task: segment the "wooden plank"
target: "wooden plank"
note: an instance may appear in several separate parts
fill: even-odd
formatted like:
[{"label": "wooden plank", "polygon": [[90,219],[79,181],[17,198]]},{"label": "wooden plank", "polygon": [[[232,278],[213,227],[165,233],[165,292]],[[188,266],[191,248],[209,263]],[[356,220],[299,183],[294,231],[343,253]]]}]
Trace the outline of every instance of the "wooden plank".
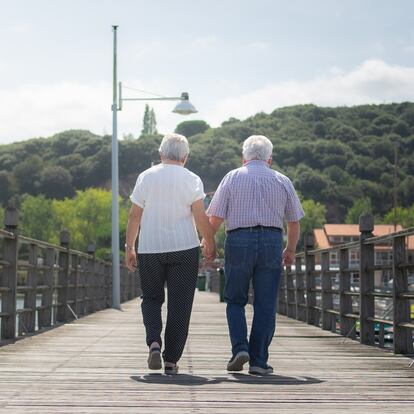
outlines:
[{"label": "wooden plank", "polygon": [[[276,335],[270,348],[270,363],[275,367],[275,374],[265,377],[250,376],[245,370],[238,374],[227,373],[225,369],[230,353],[230,345],[225,314],[225,304],[219,302],[218,295],[207,292],[197,292],[188,339],[184,354],[179,363],[181,374],[173,378],[149,371],[146,366],[147,351],[138,299],[123,304],[122,312],[112,309],[106,309],[60,327],[0,348],[0,412],[27,413],[135,413],[139,412],[232,414],[281,412],[294,414],[317,413],[389,413],[409,412],[414,403],[414,370],[408,368],[410,359],[386,350],[377,349],[283,316],[278,315]],[[246,311],[249,327],[252,319],[252,306],[247,306]]]}]

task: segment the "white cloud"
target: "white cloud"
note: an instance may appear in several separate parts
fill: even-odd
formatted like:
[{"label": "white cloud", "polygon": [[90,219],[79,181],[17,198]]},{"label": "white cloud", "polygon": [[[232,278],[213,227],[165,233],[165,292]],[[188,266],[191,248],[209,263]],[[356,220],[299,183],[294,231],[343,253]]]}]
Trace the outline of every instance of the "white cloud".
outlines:
[{"label": "white cloud", "polygon": [[[178,123],[185,119],[204,119],[214,127],[230,117],[245,118],[260,111],[271,112],[276,108],[295,104],[312,103],[324,106],[353,105],[371,103],[412,101],[414,96],[414,67],[406,67],[388,64],[381,60],[369,60],[349,72],[339,68],[330,68],[325,75],[305,81],[290,81],[271,84],[263,88],[246,93],[240,92],[230,81],[228,86],[223,85],[222,91],[226,91],[230,96],[216,103],[208,104],[208,90],[204,103],[199,93],[197,104],[201,113],[184,118],[172,113],[175,102],[151,102],[157,116],[158,128],[161,133],[172,131]],[[99,134],[110,133],[112,128],[111,101],[112,88],[110,83],[85,84],[73,82],[63,82],[44,86],[39,84],[23,85],[14,89],[0,90],[0,144],[38,136],[49,136],[66,129],[87,129]],[[119,137],[127,133],[139,134],[141,128],[145,102],[127,102],[119,116]],[[177,89],[173,85],[162,81],[154,81],[149,84],[138,81],[128,81],[129,85],[140,89],[156,91],[169,91]],[[139,93],[128,91],[134,96]],[[128,96],[125,90],[124,97]]]},{"label": "white cloud", "polygon": [[381,60],[368,60],[352,70],[347,72],[336,67],[328,70],[326,75],[304,81],[290,81],[271,84],[257,90],[237,96],[233,96],[222,100],[211,111],[207,117],[212,125],[217,125],[229,117],[245,118],[261,111],[270,112],[279,107],[299,104],[312,103],[323,106],[347,106],[372,103],[412,101],[414,97],[414,67],[406,67],[395,65],[390,65]]}]

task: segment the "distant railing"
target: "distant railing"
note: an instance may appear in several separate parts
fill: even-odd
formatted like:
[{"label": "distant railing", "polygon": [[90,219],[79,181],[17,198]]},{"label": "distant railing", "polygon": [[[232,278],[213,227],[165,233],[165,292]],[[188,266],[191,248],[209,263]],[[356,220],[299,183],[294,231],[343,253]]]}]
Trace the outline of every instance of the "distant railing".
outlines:
[{"label": "distant railing", "polygon": [[[112,283],[111,282],[112,266],[110,262],[95,258],[95,246],[89,245],[87,254],[70,248],[70,233],[64,229],[60,234],[60,246],[18,235],[18,211],[8,207],[5,218],[5,230],[0,230],[0,296],[1,300],[0,319],[0,344],[26,335],[68,322],[83,316],[111,306]],[[124,302],[140,295],[139,281],[136,275],[121,265],[121,301]]]},{"label": "distant railing", "polygon": [[[305,251],[296,255],[295,266],[287,267],[282,277],[278,308],[279,313],[340,334],[354,339],[358,338],[362,344],[384,346],[387,338],[392,342],[394,353],[413,354],[413,333],[414,325],[409,309],[414,307],[414,268],[413,258],[408,256],[407,245],[408,236],[414,235],[414,227],[382,237],[373,237],[374,221],[372,216],[366,215],[360,217],[360,240],[326,249],[314,250],[314,240],[311,234],[305,237]],[[389,243],[392,254],[392,263],[375,265],[375,246]],[[390,281],[386,287],[375,283],[377,272],[390,272]],[[359,267],[350,266],[350,252],[356,250],[359,254]],[[331,266],[329,256],[335,252],[339,258],[339,266]],[[409,280],[412,286],[409,290]]]}]

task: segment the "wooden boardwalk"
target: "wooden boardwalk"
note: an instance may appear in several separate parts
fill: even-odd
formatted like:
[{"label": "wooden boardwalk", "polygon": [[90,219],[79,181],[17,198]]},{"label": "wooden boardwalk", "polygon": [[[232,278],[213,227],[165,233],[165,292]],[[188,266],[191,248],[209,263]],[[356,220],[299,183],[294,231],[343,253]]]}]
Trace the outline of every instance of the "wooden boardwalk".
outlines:
[{"label": "wooden boardwalk", "polygon": [[270,363],[275,367],[275,375],[258,377],[242,374],[233,375],[226,372],[225,367],[230,354],[224,304],[219,304],[217,294],[197,292],[189,339],[180,365],[180,375],[171,377],[149,372],[146,366],[147,353],[144,341],[144,332],[137,299],[124,304],[122,312],[110,309],[104,310],[83,318],[78,321],[0,348],[0,413],[227,413],[372,413],[414,413],[414,367],[409,369],[410,359],[367,346],[285,317],[278,317],[277,336],[272,344]]}]

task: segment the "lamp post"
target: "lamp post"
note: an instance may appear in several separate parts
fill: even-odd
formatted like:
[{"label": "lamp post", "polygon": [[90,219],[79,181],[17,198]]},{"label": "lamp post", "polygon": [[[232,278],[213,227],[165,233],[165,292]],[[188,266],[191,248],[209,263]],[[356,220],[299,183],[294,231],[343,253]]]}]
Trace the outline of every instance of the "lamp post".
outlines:
[{"label": "lamp post", "polygon": [[179,101],[172,112],[184,115],[198,112],[190,102],[188,93],[184,92],[178,97],[133,98],[122,98],[122,83],[117,81],[117,25],[113,25],[113,97],[111,109],[112,109],[112,142],[111,165],[112,191],[112,225],[111,234],[112,264],[112,308],[120,309],[120,270],[119,266],[120,262],[119,257],[119,208],[118,204],[119,184],[118,155],[118,137],[117,112],[122,110],[122,101]]}]

